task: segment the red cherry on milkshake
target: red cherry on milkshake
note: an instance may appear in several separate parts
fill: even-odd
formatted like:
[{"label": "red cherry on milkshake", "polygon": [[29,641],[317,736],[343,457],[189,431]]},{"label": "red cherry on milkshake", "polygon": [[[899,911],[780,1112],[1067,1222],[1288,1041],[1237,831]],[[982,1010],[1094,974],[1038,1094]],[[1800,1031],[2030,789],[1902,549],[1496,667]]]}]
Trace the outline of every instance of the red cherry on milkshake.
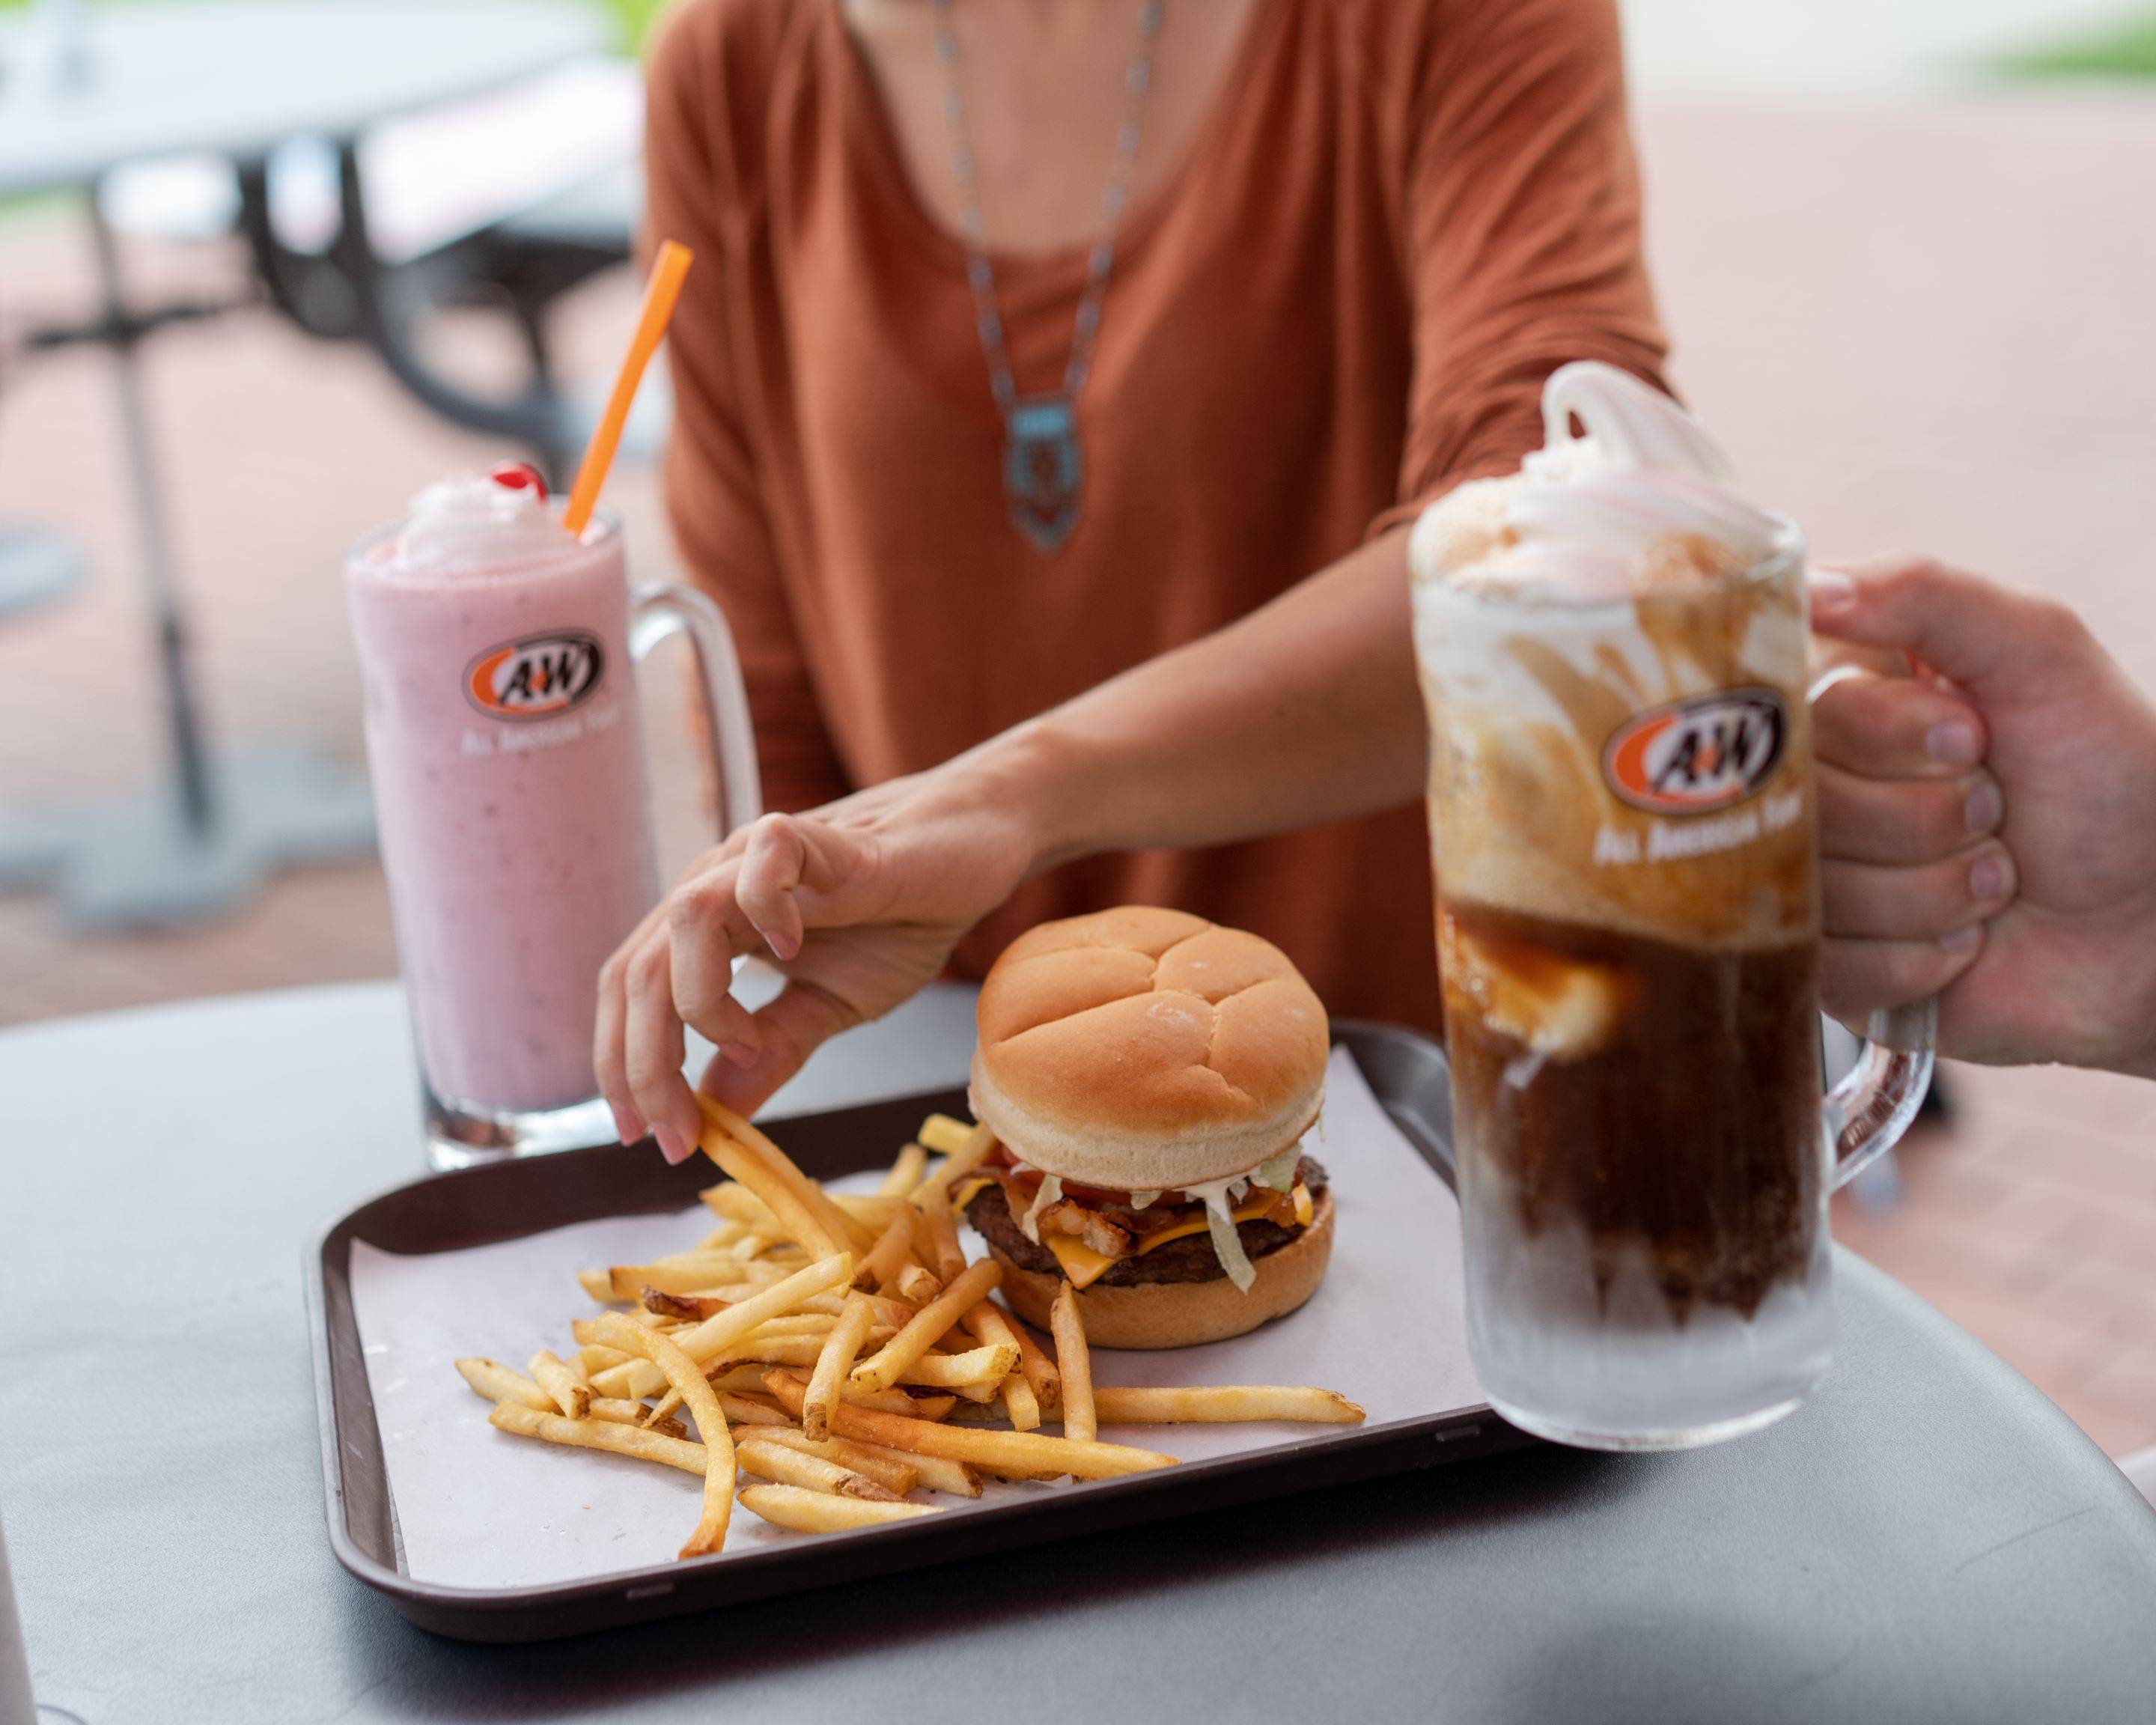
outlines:
[{"label": "red cherry on milkshake", "polygon": [[526,461],[500,464],[489,471],[488,477],[498,485],[510,490],[530,490],[543,502],[549,494],[543,477],[535,466]]}]

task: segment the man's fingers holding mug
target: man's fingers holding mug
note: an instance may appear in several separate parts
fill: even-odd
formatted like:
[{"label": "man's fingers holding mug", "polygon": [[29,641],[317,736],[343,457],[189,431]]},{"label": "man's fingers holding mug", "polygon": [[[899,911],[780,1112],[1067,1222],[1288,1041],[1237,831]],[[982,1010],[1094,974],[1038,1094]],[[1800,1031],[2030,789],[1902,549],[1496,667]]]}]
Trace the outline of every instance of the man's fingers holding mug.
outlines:
[{"label": "man's fingers holding mug", "polygon": [[1820,947],[1820,1004],[1823,1011],[1839,1020],[1857,1025],[1871,1012],[1909,1005],[1943,991],[1974,963],[1983,949],[1987,932],[1984,923],[1969,923],[1943,939],[1916,941],[1826,938]]},{"label": "man's fingers holding mug", "polygon": [[1824,929],[1833,937],[1882,940],[1936,940],[1997,913],[2013,896],[2017,879],[2011,855],[1997,839],[1989,839],[1943,860],[1912,867],[1896,867],[1826,859],[1821,867]]},{"label": "man's fingers holding mug", "polygon": [[1821,762],[1816,768],[1822,854],[1830,859],[1904,866],[1950,857],[1999,829],[2005,814],[2003,793],[1989,773],[1981,769],[1947,778],[1880,779],[1847,772]]},{"label": "man's fingers holding mug", "polygon": [[1815,753],[1819,761],[1867,777],[1889,779],[1949,777],[1967,772],[1981,762],[1988,743],[1984,723],[1976,709],[1951,693],[1923,681],[1881,677],[1859,670],[1843,675],[1820,695],[1812,706]]}]

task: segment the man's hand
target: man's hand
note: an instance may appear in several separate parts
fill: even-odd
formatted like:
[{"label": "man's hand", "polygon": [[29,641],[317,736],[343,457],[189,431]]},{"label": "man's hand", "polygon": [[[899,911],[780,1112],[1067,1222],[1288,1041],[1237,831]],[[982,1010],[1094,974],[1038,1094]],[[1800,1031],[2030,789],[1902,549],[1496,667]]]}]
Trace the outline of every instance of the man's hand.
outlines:
[{"label": "man's hand", "polygon": [[[2156,710],[2068,608],[1919,558],[1889,557],[1814,575],[1814,629],[1850,643],[1902,653],[1921,673],[1913,681],[1854,679],[1823,695],[1817,707],[1825,850],[1826,941],[1823,991],[1829,1009],[1846,1019],[1940,992],[1940,1051],[1981,1062],[2061,1061],[2156,1075]],[[1975,834],[1994,824],[2004,844],[2004,877],[1988,873],[1994,853]],[[1849,860],[1867,829],[1883,853],[1872,868]],[[1950,845],[1957,799],[1972,844]],[[1987,774],[1957,773],[1982,756]]]},{"label": "man's hand", "polygon": [[[625,1142],[642,1135],[647,1122],[670,1160],[680,1161],[693,1150],[701,1127],[695,1097],[682,1076],[685,1024],[719,1046],[701,1088],[745,1115],[762,1104],[829,1036],[886,1012],[937,976],[958,939],[1028,877],[1040,855],[1019,804],[963,758],[929,773],[886,783],[803,816],[767,815],[700,860],[608,961],[602,973],[594,1060],[599,1084]],[[788,978],[782,993],[753,1014],[730,995],[735,957],[765,952]]]}]

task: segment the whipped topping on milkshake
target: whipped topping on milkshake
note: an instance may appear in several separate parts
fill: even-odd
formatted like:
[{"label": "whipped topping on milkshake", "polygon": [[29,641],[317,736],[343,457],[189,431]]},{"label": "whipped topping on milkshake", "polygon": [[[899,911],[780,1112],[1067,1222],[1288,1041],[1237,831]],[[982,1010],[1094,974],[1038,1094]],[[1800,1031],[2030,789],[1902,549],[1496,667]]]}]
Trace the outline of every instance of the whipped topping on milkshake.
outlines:
[{"label": "whipped topping on milkshake", "polygon": [[575,549],[577,545],[539,491],[526,486],[511,486],[488,475],[466,471],[430,484],[413,498],[404,525],[382,548],[383,563],[401,575],[447,577],[530,568],[531,564]]},{"label": "whipped topping on milkshake", "polygon": [[1503,582],[1514,589],[1574,600],[1624,599],[1678,580],[1723,578],[1756,562],[1784,541],[1784,525],[1732,490],[1728,464],[1702,427],[1666,396],[1611,366],[1582,361],[1562,367],[1548,379],[1543,392],[1544,447],[1527,455],[1519,474],[1464,484],[1424,514],[1410,536],[1410,564],[1419,579]]}]

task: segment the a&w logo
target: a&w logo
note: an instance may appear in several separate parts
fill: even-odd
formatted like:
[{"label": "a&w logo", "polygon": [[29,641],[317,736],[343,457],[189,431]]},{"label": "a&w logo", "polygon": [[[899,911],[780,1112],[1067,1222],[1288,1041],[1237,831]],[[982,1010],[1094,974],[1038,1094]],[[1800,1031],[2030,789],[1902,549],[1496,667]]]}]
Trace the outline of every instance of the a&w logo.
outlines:
[{"label": "a&w logo", "polygon": [[1771,689],[1750,687],[1688,699],[1639,714],[1611,735],[1602,756],[1604,778],[1616,797],[1635,808],[1656,814],[1691,814],[1722,809],[1745,799],[1765,785],[1782,758],[1788,735],[1788,711],[1783,696]]},{"label": "a&w logo", "polygon": [[582,630],[562,630],[518,640],[488,649],[474,660],[465,672],[465,696],[479,710],[501,719],[522,720],[558,715],[582,702],[598,688],[605,659],[598,637]]}]

